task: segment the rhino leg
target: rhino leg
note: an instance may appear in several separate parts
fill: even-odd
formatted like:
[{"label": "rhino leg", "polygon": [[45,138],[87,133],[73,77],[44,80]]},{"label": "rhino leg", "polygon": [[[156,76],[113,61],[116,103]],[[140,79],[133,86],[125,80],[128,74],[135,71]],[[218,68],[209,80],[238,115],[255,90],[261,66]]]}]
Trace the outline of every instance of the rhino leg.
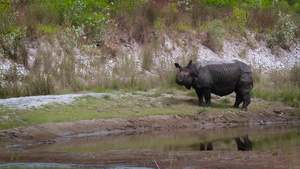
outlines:
[{"label": "rhino leg", "polygon": [[236,98],[235,102],[233,106],[234,108],[238,108],[240,104],[243,100],[243,96],[237,92],[236,93]]},{"label": "rhino leg", "polygon": [[202,90],[205,100],[206,104],[206,107],[211,107],[211,90],[208,88],[206,88]]},{"label": "rhino leg", "polygon": [[251,102],[251,98],[250,93],[246,93],[248,94],[243,95],[243,105],[241,110],[246,111],[247,111],[247,107],[250,103]]},{"label": "rhino leg", "polygon": [[197,94],[199,103],[197,104],[200,106],[204,106],[203,95],[202,91],[200,90],[202,89],[196,88],[195,90]]}]

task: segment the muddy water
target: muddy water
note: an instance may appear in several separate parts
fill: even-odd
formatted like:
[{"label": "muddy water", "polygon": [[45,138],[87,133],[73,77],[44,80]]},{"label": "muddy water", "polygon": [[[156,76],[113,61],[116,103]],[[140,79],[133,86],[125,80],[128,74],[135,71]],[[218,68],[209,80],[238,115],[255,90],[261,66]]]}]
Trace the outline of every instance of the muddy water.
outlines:
[{"label": "muddy water", "polygon": [[[26,150],[31,150],[35,152],[70,152],[75,153],[92,152],[115,151],[155,151],[159,150],[166,151],[221,151],[256,150],[260,150],[271,151],[275,149],[283,149],[300,146],[300,124],[292,124],[286,125],[279,124],[275,125],[271,125],[247,127],[227,128],[217,128],[205,129],[199,128],[175,130],[155,131],[148,131],[138,132],[138,131],[110,133],[91,133],[87,135],[70,136],[52,144],[47,144],[32,146],[26,146]],[[37,168],[45,168],[49,165],[53,167],[57,165],[58,168],[72,168],[72,164],[63,165],[65,164],[44,163],[39,163],[37,167],[34,163],[17,163],[15,164],[0,164],[0,167],[11,168],[18,167]],[[123,166],[114,166],[118,168]],[[87,166],[80,166],[86,168]]]},{"label": "muddy water", "polygon": [[149,151],[162,150],[183,151],[193,151],[204,150],[203,148],[210,150],[215,150],[238,151],[238,141],[243,145],[249,147],[249,150],[270,150],[278,148],[283,148],[296,146],[300,146],[300,125],[292,124],[294,125],[276,125],[248,127],[242,128],[241,127],[235,128],[225,128],[203,129],[190,129],[178,130],[138,132],[134,131],[121,134],[103,135],[93,135],[86,137],[77,137],[67,140],[58,142],[53,144],[49,144],[32,147],[32,149],[43,151],[58,152],[87,152],[110,151],[134,151],[138,150]]}]

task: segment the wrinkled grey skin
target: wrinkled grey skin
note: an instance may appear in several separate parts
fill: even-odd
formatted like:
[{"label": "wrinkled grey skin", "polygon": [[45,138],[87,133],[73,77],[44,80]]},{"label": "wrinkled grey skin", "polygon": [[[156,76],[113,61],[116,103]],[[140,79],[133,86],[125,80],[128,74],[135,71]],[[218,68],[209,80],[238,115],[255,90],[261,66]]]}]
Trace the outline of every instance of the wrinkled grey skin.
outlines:
[{"label": "wrinkled grey skin", "polygon": [[[182,67],[177,63],[175,63],[175,67],[177,68],[176,83],[180,85],[184,85],[188,89],[194,88],[197,94],[200,106],[204,106],[211,107],[211,93],[221,96],[229,95],[233,92],[237,93],[236,94],[236,99],[233,107],[238,108],[243,101],[242,110],[246,111],[248,106],[251,101],[250,92],[253,88],[253,78],[252,73],[249,67],[245,63],[238,61],[224,61],[218,62],[210,61],[194,62],[190,61],[186,67]],[[205,106],[203,100],[203,95],[205,99]]]}]

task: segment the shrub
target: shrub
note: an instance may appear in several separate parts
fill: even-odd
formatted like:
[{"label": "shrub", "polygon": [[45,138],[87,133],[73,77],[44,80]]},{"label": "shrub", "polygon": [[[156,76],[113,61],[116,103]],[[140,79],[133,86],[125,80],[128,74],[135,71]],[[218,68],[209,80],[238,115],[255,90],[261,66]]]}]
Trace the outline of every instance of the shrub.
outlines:
[{"label": "shrub", "polygon": [[7,57],[18,63],[22,63],[25,66],[27,66],[27,61],[28,57],[26,48],[24,43],[24,39],[26,34],[26,29],[24,28],[18,28],[16,29],[11,31],[10,33],[6,34],[0,34],[0,46],[1,48],[0,52],[1,52]]},{"label": "shrub", "polygon": [[294,85],[300,87],[300,66],[298,65],[294,65],[289,72],[288,77],[290,82]]},{"label": "shrub", "polygon": [[209,12],[210,12],[208,7],[204,4],[202,3],[198,3],[194,1],[193,2],[193,8],[191,8],[192,25],[193,26],[200,26],[201,23],[207,21],[209,17],[207,16],[209,16]]},{"label": "shrub", "polygon": [[28,77],[27,85],[25,85],[25,87],[26,91],[23,93],[21,94],[30,95],[48,95],[54,93],[54,80],[49,73],[41,72],[37,71],[39,72],[34,73],[32,77]]},{"label": "shrub", "polygon": [[84,25],[76,27],[74,26],[70,27],[66,28],[66,29],[63,33],[60,40],[60,44],[65,47],[65,51],[69,54],[73,52],[73,49],[79,45],[80,44],[80,40],[84,39],[84,34],[85,36],[84,29]]},{"label": "shrub", "polygon": [[220,54],[221,51],[222,53],[223,47],[223,42],[225,31],[223,27],[222,21],[218,20],[214,20],[208,28],[207,34],[207,38],[203,45],[205,45],[210,48],[210,49],[216,53]]},{"label": "shrub", "polygon": [[0,11],[4,11],[5,12],[9,10],[10,8],[11,10],[11,5],[10,0],[0,0],[0,5],[1,3],[0,7]]},{"label": "shrub", "polygon": [[275,26],[277,18],[277,16],[273,9],[262,9],[264,10],[256,11],[251,10],[247,11],[247,22],[246,24],[248,28],[254,29],[257,31],[261,32],[267,30],[273,30]]},{"label": "shrub", "polygon": [[165,20],[165,25],[169,27],[173,25],[179,21],[180,15],[180,14],[175,3],[170,4],[172,5],[166,7],[166,10],[165,8],[163,12],[162,10],[162,16]]},{"label": "shrub", "polygon": [[38,27],[41,25],[58,24],[58,20],[55,13],[52,12],[51,9],[46,3],[37,1],[30,4],[28,6],[25,10],[25,12],[24,19],[21,20],[19,24],[21,24],[27,27],[27,36],[30,36],[35,37],[36,33],[37,35]]},{"label": "shrub", "polygon": [[246,25],[247,20],[246,15],[246,11],[241,8],[235,7],[233,12],[232,15],[233,22],[239,29],[240,30],[244,29],[244,28]]},{"label": "shrub", "polygon": [[151,68],[153,64],[153,50],[151,45],[148,45],[144,47],[142,53],[142,68],[145,70],[150,71]]},{"label": "shrub", "polygon": [[0,11],[0,35],[1,35],[5,34],[4,35],[9,33],[15,29],[16,29],[16,21],[18,14],[18,12],[11,13]]},{"label": "shrub", "polygon": [[21,94],[21,88],[19,82],[23,80],[24,80],[24,74],[20,73],[20,72],[17,67],[17,65],[12,65],[8,70],[4,71],[0,70],[1,73],[0,78],[1,82],[0,83],[0,97],[4,98],[9,97],[13,97],[20,96]]},{"label": "shrub", "polygon": [[159,11],[155,7],[153,3],[149,2],[148,3],[142,4],[133,9],[132,18],[132,30],[132,35],[135,40],[143,44],[147,42],[147,40],[149,33],[150,28],[152,28],[153,27]]},{"label": "shrub", "polygon": [[297,27],[295,25],[290,19],[290,15],[280,13],[282,12],[280,10],[278,14],[278,19],[277,23],[275,27],[275,31],[271,34],[270,38],[270,42],[272,46],[276,49],[279,46],[287,50],[289,47],[291,42],[294,38],[295,37],[295,33],[294,32]]}]

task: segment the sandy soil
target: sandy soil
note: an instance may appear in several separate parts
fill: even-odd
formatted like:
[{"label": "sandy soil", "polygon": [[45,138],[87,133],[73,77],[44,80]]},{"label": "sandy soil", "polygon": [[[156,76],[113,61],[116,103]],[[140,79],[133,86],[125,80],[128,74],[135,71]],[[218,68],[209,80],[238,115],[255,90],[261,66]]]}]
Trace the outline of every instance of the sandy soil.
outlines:
[{"label": "sandy soil", "polygon": [[[256,151],[241,152],[221,151],[172,151],[168,152],[164,151],[126,151],[104,152],[71,153],[43,152],[43,155],[32,150],[26,149],[26,146],[22,146],[13,148],[7,148],[8,145],[25,144],[49,144],[65,139],[63,138],[87,135],[97,132],[116,134],[131,130],[137,130],[142,132],[144,130],[161,130],[173,128],[178,128],[199,127],[203,128],[220,127],[240,126],[255,125],[264,125],[273,122],[280,122],[285,123],[292,120],[299,120],[299,117],[295,116],[298,110],[288,107],[271,107],[263,110],[235,111],[222,112],[220,115],[212,115],[206,112],[195,114],[197,115],[176,115],[150,116],[138,118],[132,120],[118,119],[111,119],[83,120],[74,122],[54,123],[48,123],[36,126],[28,127],[22,127],[0,131],[0,162],[50,162],[65,163],[88,164],[104,164],[108,166],[111,164],[122,163],[127,164],[124,166],[143,166],[157,168],[181,168],[185,167],[196,168],[291,168],[300,168],[300,162],[294,159],[300,159],[300,147],[284,151],[278,150],[278,152]],[[237,116],[239,120],[233,120],[227,117],[231,115]]]}]

